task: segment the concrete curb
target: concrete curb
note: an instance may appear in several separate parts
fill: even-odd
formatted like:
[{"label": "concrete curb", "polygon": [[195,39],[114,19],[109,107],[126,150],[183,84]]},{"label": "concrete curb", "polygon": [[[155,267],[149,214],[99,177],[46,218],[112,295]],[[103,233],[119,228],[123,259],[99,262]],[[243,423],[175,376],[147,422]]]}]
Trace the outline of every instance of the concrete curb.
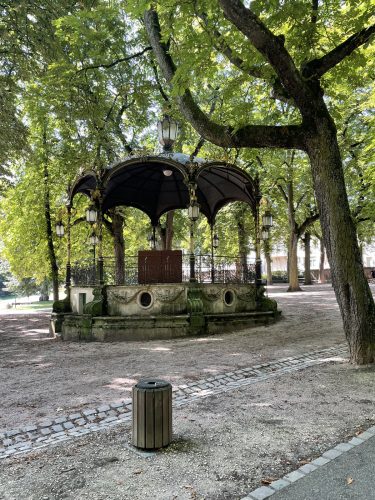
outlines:
[{"label": "concrete curb", "polygon": [[341,443],[326,451],[319,457],[309,463],[302,466],[298,469],[287,474],[278,480],[272,482],[267,486],[262,486],[250,492],[247,496],[242,498],[242,500],[262,500],[268,498],[277,492],[287,487],[291,484],[303,478],[310,473],[323,467],[328,463],[357,446],[362,444],[367,440],[375,436],[375,426],[373,426],[362,433],[346,442]]}]

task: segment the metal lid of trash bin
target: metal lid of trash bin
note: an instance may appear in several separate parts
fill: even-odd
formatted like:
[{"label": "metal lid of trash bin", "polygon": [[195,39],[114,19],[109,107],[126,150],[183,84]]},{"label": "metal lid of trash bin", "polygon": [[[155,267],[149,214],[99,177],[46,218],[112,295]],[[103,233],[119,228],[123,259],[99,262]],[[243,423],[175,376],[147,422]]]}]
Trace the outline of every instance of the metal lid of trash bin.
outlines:
[{"label": "metal lid of trash bin", "polygon": [[135,386],[136,388],[141,389],[148,389],[148,390],[165,388],[167,387],[171,387],[171,385],[169,382],[157,379],[146,379],[139,381]]}]

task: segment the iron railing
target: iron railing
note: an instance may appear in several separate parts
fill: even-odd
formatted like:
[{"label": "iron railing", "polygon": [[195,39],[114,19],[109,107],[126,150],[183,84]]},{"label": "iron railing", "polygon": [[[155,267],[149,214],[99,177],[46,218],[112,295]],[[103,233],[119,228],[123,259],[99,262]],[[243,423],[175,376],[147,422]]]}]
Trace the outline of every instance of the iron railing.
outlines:
[{"label": "iron railing", "polygon": [[[255,261],[252,259],[239,257],[223,256],[214,256],[214,260],[210,255],[195,255],[195,277],[198,282],[203,283],[250,283],[255,282]],[[107,285],[130,285],[138,283],[138,256],[130,255],[126,255],[124,272],[120,274],[116,273],[115,259],[111,257],[104,257],[104,283]],[[93,286],[97,281],[97,271],[92,260],[84,260],[73,264],[71,268],[72,284],[78,286]],[[188,282],[190,278],[190,255],[185,253],[182,257],[182,282]]]}]

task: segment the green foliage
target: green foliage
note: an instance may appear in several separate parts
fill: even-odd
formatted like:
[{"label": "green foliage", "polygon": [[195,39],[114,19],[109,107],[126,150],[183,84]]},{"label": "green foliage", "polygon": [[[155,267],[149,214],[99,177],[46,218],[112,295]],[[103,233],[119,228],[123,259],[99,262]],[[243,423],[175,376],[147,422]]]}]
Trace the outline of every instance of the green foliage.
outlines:
[{"label": "green foliage", "polygon": [[[50,275],[50,264],[47,260],[47,226],[44,199],[46,185],[44,166],[48,166],[52,226],[61,217],[67,223],[63,199],[68,186],[83,169],[101,170],[134,149],[144,146],[156,150],[155,121],[166,100],[160,93],[160,85],[169,98],[168,107],[183,127],[176,148],[191,155],[200,138],[181,116],[174,99],[189,87],[202,108],[215,121],[229,125],[235,130],[249,123],[270,125],[298,123],[301,117],[292,104],[275,97],[276,76],[270,65],[224,17],[216,1],[182,2],[171,0],[152,3],[159,13],[163,36],[178,67],[172,91],[158,73],[140,19],[151,3],[147,1],[96,0],[73,3],[67,0],[50,0],[42,6],[37,2],[14,1],[3,4],[0,16],[0,50],[2,66],[0,73],[0,234],[5,246],[3,252],[17,278],[32,276],[39,282]],[[375,191],[374,125],[375,93],[373,84],[375,47],[368,43],[326,74],[322,80],[327,104],[338,128],[350,203],[360,239],[368,242],[374,235]],[[311,0],[253,0],[250,6],[276,35],[284,35],[286,47],[300,67],[308,60],[322,56],[353,33],[374,21],[367,1],[329,0],[318,4],[318,11],[313,13]],[[237,163],[254,175],[258,172],[265,199],[262,210],[271,207],[275,222],[270,243],[285,241],[289,230],[286,206],[277,183],[285,187],[292,180],[298,208],[295,213],[297,223],[301,224],[315,204],[307,160],[302,154],[296,154],[292,172],[284,162],[288,159],[281,151],[227,151],[205,142],[197,155]],[[233,255],[238,253],[238,226],[232,222],[243,216],[248,250],[254,247],[254,229],[251,213],[240,204],[225,207],[218,215],[215,228],[220,240],[218,254]],[[134,208],[124,210],[126,253],[133,256],[140,249],[149,247],[150,220]],[[72,261],[90,257],[89,237],[91,230],[84,222],[72,226]],[[189,222],[184,212],[176,212],[174,219],[174,247],[188,251]],[[210,228],[202,216],[197,223],[197,251],[210,254]],[[66,239],[58,240],[53,236],[61,277],[66,263]],[[88,202],[87,198],[75,197],[72,221],[81,219]],[[105,229],[103,239],[104,255],[113,255],[111,235]],[[230,63],[224,50],[227,45],[242,63],[236,66]]]},{"label": "green foliage", "polygon": [[40,291],[40,287],[37,284],[34,278],[30,277],[26,278],[24,278],[17,284],[10,287],[10,291],[17,296],[22,297],[24,296],[29,297],[32,295],[36,294]]}]

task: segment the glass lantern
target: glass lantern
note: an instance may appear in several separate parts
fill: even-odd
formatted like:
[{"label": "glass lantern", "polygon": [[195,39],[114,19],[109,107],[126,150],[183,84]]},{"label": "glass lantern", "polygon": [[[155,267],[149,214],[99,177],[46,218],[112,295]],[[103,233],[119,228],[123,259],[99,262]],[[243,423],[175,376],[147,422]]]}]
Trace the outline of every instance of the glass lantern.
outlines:
[{"label": "glass lantern", "polygon": [[213,248],[216,249],[218,248],[219,242],[219,238],[217,234],[215,233],[213,237]]},{"label": "glass lantern", "polygon": [[262,223],[263,227],[268,228],[272,227],[273,225],[273,220],[271,212],[267,211],[266,211],[263,216],[262,219]]},{"label": "glass lantern", "polygon": [[158,131],[158,138],[160,143],[163,147],[163,151],[171,151],[174,143],[176,141],[178,134],[178,123],[174,120],[168,115],[164,115],[163,119],[159,121],[157,125]]},{"label": "glass lantern", "polygon": [[191,221],[195,221],[197,220],[199,216],[200,210],[199,206],[197,202],[194,201],[189,205],[188,210],[188,216]]},{"label": "glass lantern", "polygon": [[99,239],[95,232],[93,231],[90,236],[90,242],[92,246],[94,246],[98,245],[99,241]]},{"label": "glass lantern", "polygon": [[92,204],[86,211],[86,221],[90,223],[91,224],[97,223],[98,213],[96,209]]},{"label": "glass lantern", "polygon": [[64,235],[64,226],[61,220],[56,223],[56,233],[58,237],[62,238]]}]

